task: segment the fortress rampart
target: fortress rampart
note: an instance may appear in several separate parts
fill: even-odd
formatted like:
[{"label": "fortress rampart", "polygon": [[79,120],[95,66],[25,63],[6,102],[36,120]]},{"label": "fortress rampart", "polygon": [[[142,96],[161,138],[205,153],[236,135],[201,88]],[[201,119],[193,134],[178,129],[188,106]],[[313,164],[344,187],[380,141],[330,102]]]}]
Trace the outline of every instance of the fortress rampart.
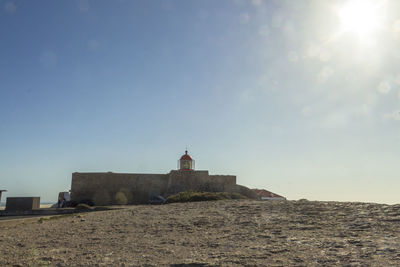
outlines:
[{"label": "fortress rampart", "polygon": [[97,205],[124,204],[147,204],[150,198],[153,196],[161,195],[165,197],[179,192],[186,191],[233,192],[237,192],[239,187],[236,184],[236,176],[228,175],[209,175],[208,171],[194,171],[174,170],[167,174],[142,174],[114,173],[110,172],[104,173],[80,173],[76,172],[72,174],[71,195],[72,200],[77,202],[90,201]]},{"label": "fortress rampart", "polygon": [[228,175],[210,175],[207,170],[202,171],[194,170],[194,161],[190,156],[186,150],[184,155],[179,159],[179,170],[173,170],[166,174],[148,174],[126,173],[115,173],[111,172],[103,173],[82,173],[76,172],[72,174],[71,195],[72,201],[78,202],[91,202],[96,205],[131,204],[148,204],[151,197],[160,195],[166,197],[180,192],[187,191],[224,192],[239,193],[247,197],[257,199],[259,198],[256,193],[246,187],[236,184],[236,176]]}]

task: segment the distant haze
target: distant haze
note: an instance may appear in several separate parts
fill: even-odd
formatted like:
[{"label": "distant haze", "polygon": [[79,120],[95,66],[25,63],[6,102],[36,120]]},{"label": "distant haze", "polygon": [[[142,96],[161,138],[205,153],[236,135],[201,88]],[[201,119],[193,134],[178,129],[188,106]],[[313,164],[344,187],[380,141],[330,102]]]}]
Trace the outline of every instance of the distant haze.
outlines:
[{"label": "distant haze", "polygon": [[238,183],[253,188],[263,188],[292,199],[359,201],[400,204],[400,49],[400,1],[323,1],[317,0],[281,1],[209,0],[97,1],[26,1],[6,0],[0,2],[0,188],[9,190],[2,197],[3,202],[7,196],[40,196],[43,202],[56,201],[58,192],[70,190],[72,172],[123,172],[166,173],[177,167],[177,161],[187,147],[190,155],[196,160],[196,169],[209,170],[211,174],[236,174]]}]

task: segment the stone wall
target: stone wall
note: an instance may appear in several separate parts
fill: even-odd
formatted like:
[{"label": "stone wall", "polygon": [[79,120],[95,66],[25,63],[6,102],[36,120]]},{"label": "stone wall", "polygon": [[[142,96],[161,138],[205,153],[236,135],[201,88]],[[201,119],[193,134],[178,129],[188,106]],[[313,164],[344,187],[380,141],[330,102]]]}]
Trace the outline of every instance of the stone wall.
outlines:
[{"label": "stone wall", "polygon": [[40,197],[7,197],[6,202],[6,211],[27,211],[31,210],[40,209]]},{"label": "stone wall", "polygon": [[209,179],[215,183],[216,185],[216,190],[213,190],[217,192],[222,192],[227,191],[225,192],[230,192],[232,191],[232,187],[235,187],[236,185],[236,176],[228,175],[210,175]]},{"label": "stone wall", "polygon": [[97,205],[122,204],[146,204],[152,196],[162,195],[164,197],[184,191],[208,191],[212,192],[231,191],[236,184],[236,176],[222,175],[209,175],[208,171],[178,171],[174,170],[167,174],[130,174],[114,173],[110,172],[106,173],[72,173],[71,196],[72,200],[78,202],[92,202]]},{"label": "stone wall", "polygon": [[71,192],[71,197],[73,201],[81,202],[84,201],[90,201],[97,205],[122,204],[147,203],[152,195],[165,195],[168,182],[168,176],[164,174],[133,174],[113,173],[109,172],[107,173],[73,173],[72,177]]},{"label": "stone wall", "polygon": [[193,191],[223,192],[230,188],[236,184],[236,176],[220,175],[209,175],[208,171],[172,171],[169,173],[168,194],[175,194],[179,192],[192,190]]}]

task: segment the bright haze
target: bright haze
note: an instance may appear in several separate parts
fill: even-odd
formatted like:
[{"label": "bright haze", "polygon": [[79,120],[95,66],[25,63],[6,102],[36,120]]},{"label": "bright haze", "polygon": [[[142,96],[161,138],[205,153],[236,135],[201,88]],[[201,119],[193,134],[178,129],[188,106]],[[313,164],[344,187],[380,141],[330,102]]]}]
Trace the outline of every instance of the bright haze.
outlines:
[{"label": "bright haze", "polygon": [[237,174],[237,182],[252,188],[264,188],[292,199],[362,201],[393,204],[400,202],[400,12],[400,1],[281,1],[241,0],[167,1],[44,1],[0,0],[0,189],[8,189],[6,196],[40,196],[43,201],[56,201],[58,192],[70,190],[71,172],[125,172],[166,173],[177,167],[177,161],[186,148],[196,161],[196,169],[207,169],[213,174]]}]

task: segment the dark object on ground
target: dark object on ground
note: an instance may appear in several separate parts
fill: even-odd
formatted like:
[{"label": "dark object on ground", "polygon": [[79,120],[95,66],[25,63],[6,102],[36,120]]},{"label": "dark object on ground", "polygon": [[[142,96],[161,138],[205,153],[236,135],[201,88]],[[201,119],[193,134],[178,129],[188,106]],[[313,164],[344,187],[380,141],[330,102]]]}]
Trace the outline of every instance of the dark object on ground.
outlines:
[{"label": "dark object on ground", "polygon": [[160,205],[165,203],[166,199],[163,197],[159,195],[160,196],[155,196],[151,197],[150,201],[149,199],[149,204],[154,205]]},{"label": "dark object on ground", "polygon": [[222,200],[231,199],[246,199],[248,198],[238,193],[218,192],[198,192],[186,191],[168,197],[165,203],[186,202],[208,201]]}]

